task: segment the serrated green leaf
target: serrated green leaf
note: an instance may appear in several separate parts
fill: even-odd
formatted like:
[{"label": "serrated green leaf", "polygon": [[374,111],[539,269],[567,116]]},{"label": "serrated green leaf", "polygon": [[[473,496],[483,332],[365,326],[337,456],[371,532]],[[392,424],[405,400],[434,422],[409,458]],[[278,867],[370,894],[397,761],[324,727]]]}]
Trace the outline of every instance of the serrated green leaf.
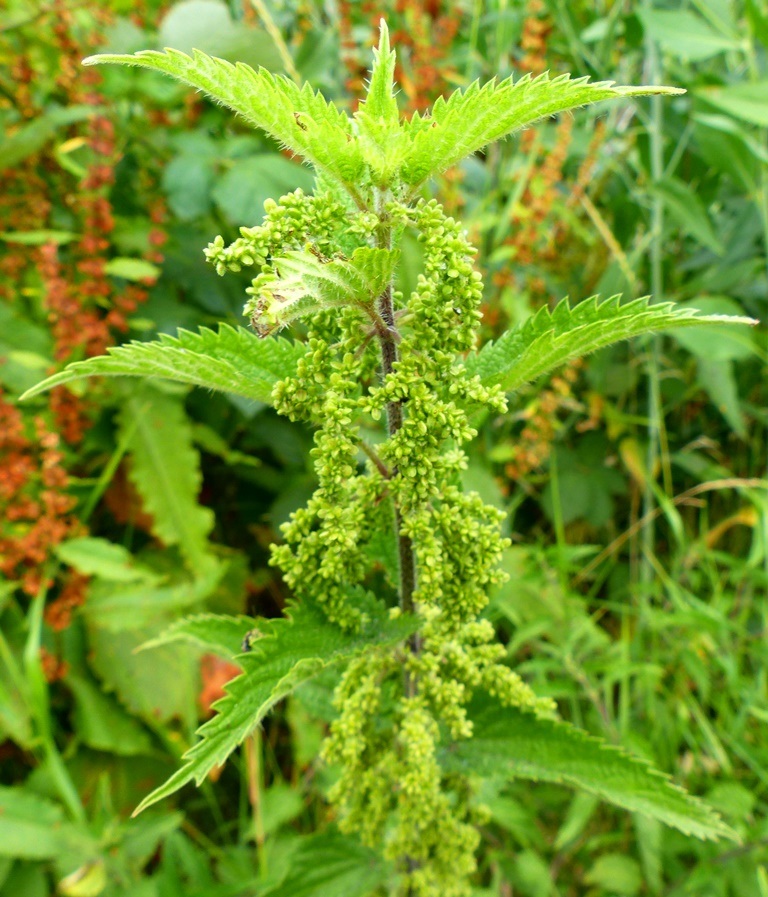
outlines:
[{"label": "serrated green leaf", "polygon": [[367,897],[389,878],[392,868],[381,856],[352,838],[333,833],[326,833],[302,839],[291,853],[289,873],[278,886],[268,889],[263,897]]},{"label": "serrated green leaf", "polygon": [[408,155],[409,145],[407,135],[403,129],[384,120],[374,118],[364,112],[358,112],[356,116],[359,136],[358,140],[362,155],[370,170],[371,179],[377,187],[384,189],[396,178]]},{"label": "serrated green leaf", "polygon": [[257,626],[258,621],[251,617],[210,614],[199,614],[175,622],[159,635],[142,645],[142,650],[147,650],[178,641],[187,642],[214,654],[230,659],[243,652],[243,640],[247,633]]},{"label": "serrated green leaf", "polygon": [[[740,327],[725,326],[722,322],[717,325],[702,326],[673,333],[672,338],[701,360],[715,363],[734,361],[742,361],[754,355],[758,350],[756,345],[754,332]],[[742,310],[740,304],[727,296],[717,295],[696,296],[690,304],[704,314],[739,316]]]},{"label": "serrated green leaf", "polygon": [[321,301],[330,304],[342,303],[371,304],[389,283],[400,254],[395,250],[390,250],[362,247],[355,250],[349,259],[333,259],[325,263],[309,252],[291,252],[274,260],[274,264],[280,269],[282,286],[284,274],[286,283],[305,284],[305,289],[311,289]]},{"label": "serrated green leaf", "polygon": [[148,721],[150,728],[171,720],[180,722],[184,733],[192,733],[198,720],[199,660],[200,652],[185,644],[162,647],[153,652],[140,653],[136,650],[156,633],[157,626],[114,631],[99,626],[94,613],[86,618],[90,665],[106,691],[113,691],[121,704],[133,715]]},{"label": "serrated green leaf", "polygon": [[382,19],[380,29],[380,40],[378,49],[374,51],[374,60],[367,94],[354,116],[357,126],[359,142],[363,157],[371,169],[373,181],[379,186],[384,187],[395,177],[405,158],[409,142],[407,133],[400,125],[398,108],[394,93],[395,52],[390,49],[388,28]]},{"label": "serrated green leaf", "polygon": [[76,362],[38,384],[23,395],[23,400],[61,384],[93,376],[125,376],[156,377],[235,394],[253,400],[269,403],[274,383],[294,374],[298,360],[306,351],[305,345],[282,339],[261,340],[248,330],[221,324],[217,332],[204,327],[197,333],[180,330],[175,337],[163,334],[155,342],[132,342],[122,346],[109,348],[107,355]]},{"label": "serrated green leaf", "polygon": [[179,547],[192,570],[204,573],[216,565],[208,549],[208,536],[214,524],[214,513],[197,502],[202,481],[199,454],[193,444],[192,429],[181,400],[143,384],[123,401],[118,417],[119,427],[131,458],[129,477],[142,499],[144,508],[152,517],[152,533],[166,545]]},{"label": "serrated green leaf", "polygon": [[408,157],[400,172],[406,184],[416,187],[431,176],[444,170],[487,145],[543,118],[603,100],[655,94],[672,94],[685,92],[676,88],[647,86],[629,87],[616,87],[610,82],[589,83],[587,78],[572,79],[568,74],[552,78],[546,73],[533,78],[527,75],[516,81],[511,77],[500,82],[492,81],[482,86],[476,81],[464,91],[456,91],[446,100],[439,98],[430,113],[423,117],[415,117],[409,128],[413,138]]},{"label": "serrated green leaf", "polygon": [[398,642],[408,637],[419,625],[415,619],[406,617],[390,620],[383,604],[371,610],[369,622],[359,633],[347,632],[330,623],[320,609],[303,604],[293,609],[291,618],[260,621],[259,628],[265,635],[253,642],[252,651],[237,657],[245,672],[226,686],[226,695],[214,705],[218,713],[198,730],[200,740],[184,755],[185,763],[167,782],[144,799],[137,809],[137,813],[193,780],[199,785],[213,768],[222,764],[232,752],[259,723],[275,704],[301,684],[332,665],[343,662],[361,651]]},{"label": "serrated green leaf", "polygon": [[674,784],[668,777],[620,749],[565,722],[540,718],[515,708],[506,708],[491,699],[482,699],[470,711],[475,731],[471,739],[451,745],[445,752],[445,765],[451,770],[482,775],[504,775],[563,784],[589,792],[621,808],[649,816],[690,835],[703,839],[728,838],[738,840],[738,836],[705,804]]},{"label": "serrated green leaf", "polygon": [[98,845],[89,832],[65,820],[62,808],[57,804],[20,788],[0,786],[0,856],[6,856],[42,860],[65,856],[71,859],[73,864],[97,857],[99,853]]},{"label": "serrated green leaf", "polygon": [[353,190],[363,171],[363,163],[358,149],[352,140],[351,124],[347,116],[325,100],[323,96],[306,84],[300,88],[287,78],[273,75],[262,67],[257,71],[242,63],[233,64],[193,49],[191,56],[173,49],[162,52],[147,50],[132,55],[106,54],[90,57],[83,61],[87,65],[115,63],[142,67],[166,73],[206,94],[244,117],[250,124],[266,133],[322,171],[341,181]]},{"label": "serrated green leaf", "polygon": [[756,324],[751,318],[722,315],[699,315],[697,310],[668,303],[652,304],[647,297],[622,304],[617,296],[602,302],[595,296],[571,308],[565,299],[551,311],[544,308],[520,325],[504,334],[497,342],[486,344],[479,352],[468,357],[466,363],[469,372],[480,376],[485,385],[499,384],[510,392],[548,372],[569,360],[583,356],[603,347],[625,339],[662,330],[715,323]]},{"label": "serrated green leaf", "polygon": [[375,301],[390,282],[399,257],[399,251],[362,247],[355,250],[349,259],[322,260],[307,251],[292,251],[272,260],[273,267],[279,272],[279,276],[265,275],[254,282],[255,297],[246,304],[245,313],[251,314],[254,325],[260,335],[264,336],[296,319],[325,308],[340,306],[351,306],[371,313]]},{"label": "serrated green leaf", "polygon": [[390,47],[388,27],[382,18],[380,24],[380,36],[378,48],[374,50],[374,59],[368,89],[365,100],[361,103],[358,111],[363,111],[372,118],[396,124],[400,121],[397,103],[394,94],[394,77],[396,54]]}]

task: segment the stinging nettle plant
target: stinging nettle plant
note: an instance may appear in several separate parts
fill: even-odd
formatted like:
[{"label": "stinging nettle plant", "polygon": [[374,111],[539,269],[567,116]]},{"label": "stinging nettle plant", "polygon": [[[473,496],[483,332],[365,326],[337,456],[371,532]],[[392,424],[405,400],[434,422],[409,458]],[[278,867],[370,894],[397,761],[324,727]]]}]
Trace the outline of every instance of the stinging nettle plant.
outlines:
[{"label": "stinging nettle plant", "polygon": [[[544,117],[603,100],[680,92],[666,87],[622,87],[548,75],[472,85],[436,103],[430,113],[401,121],[392,84],[395,60],[383,22],[366,97],[351,118],[306,85],[193,52],[191,57],[175,50],[91,57],[86,64],[121,63],[166,72],[232,109],[313,167],[317,183],[312,196],[298,190],[266,204],[262,224],[244,227],[229,247],[217,236],[205,253],[220,275],[250,267],[255,273],[245,310],[255,331],[227,326],[111,348],[110,355],[74,363],[27,394],[94,374],[168,378],[271,403],[279,413],[314,427],[317,491],[286,525],[272,557],[295,596],[285,620],[225,621],[210,615],[179,621],[164,638],[201,640],[212,647],[235,627],[251,649],[238,657],[242,670],[186,755],[181,769],[139,805],[145,808],[193,780],[198,784],[240,744],[279,700],[324,670],[337,668],[336,711],[321,756],[340,770],[330,795],[340,827],[377,851],[373,862],[362,847],[355,894],[383,893],[431,897],[469,894],[483,812],[472,794],[478,778],[503,776],[563,783],[701,838],[735,837],[711,810],[648,765],[558,719],[553,701],[538,696],[506,662],[506,653],[483,614],[506,542],[499,529],[503,514],[460,486],[465,444],[477,434],[471,423],[478,411],[505,412],[507,393],[567,361],[622,339],[663,329],[729,320],[643,299],[621,304],[618,297],[546,309],[478,351],[475,346],[483,285],[464,231],[423,189],[430,178],[491,143]],[[410,230],[423,246],[423,271],[409,296],[394,289],[401,239]],[[273,335],[302,317],[308,336],[302,343]],[[315,850],[311,863],[329,862],[330,851]]]}]

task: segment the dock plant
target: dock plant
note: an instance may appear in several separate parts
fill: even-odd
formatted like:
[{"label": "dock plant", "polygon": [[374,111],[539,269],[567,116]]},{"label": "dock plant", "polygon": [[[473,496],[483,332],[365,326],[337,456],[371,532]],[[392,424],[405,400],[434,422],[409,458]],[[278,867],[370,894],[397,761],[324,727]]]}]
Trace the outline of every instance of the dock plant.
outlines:
[{"label": "dock plant", "polygon": [[[121,63],[163,72],[209,95],[313,168],[316,188],[268,200],[231,245],[216,236],[204,253],[220,275],[247,270],[254,273],[244,310],[249,327],[220,326],[111,348],[108,355],[75,363],[31,392],[92,375],[159,377],[272,404],[277,413],[313,429],[317,488],[306,506],[294,512],[271,554],[293,596],[283,620],[231,620],[245,639],[241,670],[175,774],[141,803],[143,809],[192,781],[200,784],[255,729],[278,701],[323,672],[336,671],[335,716],[322,748],[322,760],[339,771],[328,795],[339,829],[361,842],[354,893],[455,897],[470,894],[484,813],[476,788],[484,776],[548,781],[571,786],[700,838],[731,837],[731,831],[709,808],[643,762],[559,719],[554,701],[535,692],[514,668],[485,615],[490,589],[502,581],[503,513],[461,485],[467,446],[483,416],[505,414],[509,394],[566,362],[622,339],[721,319],[649,299],[593,298],[543,309],[490,344],[477,346],[483,284],[466,231],[430,194],[430,179],[476,152],[541,119],[599,102],[679,92],[668,87],[621,87],[582,78],[538,76],[471,84],[408,119],[400,118],[394,83],[395,57],[383,22],[366,94],[353,116],[341,111],[308,85],[195,52],[190,56],[174,50],[91,57],[86,64]],[[412,290],[398,290],[397,273],[405,235],[418,238],[424,266]],[[210,615],[177,622],[168,638],[206,630],[212,644],[226,620]],[[330,848],[312,854],[313,875],[335,860]]]}]

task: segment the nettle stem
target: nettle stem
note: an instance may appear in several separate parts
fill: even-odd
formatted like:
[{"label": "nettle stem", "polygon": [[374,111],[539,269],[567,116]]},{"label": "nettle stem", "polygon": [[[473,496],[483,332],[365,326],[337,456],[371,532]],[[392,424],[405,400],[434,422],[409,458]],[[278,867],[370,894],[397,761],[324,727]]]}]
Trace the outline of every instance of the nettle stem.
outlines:
[{"label": "nettle stem", "polygon": [[[398,546],[399,568],[399,601],[401,610],[405,613],[414,613],[413,595],[416,588],[416,566],[412,539],[403,530],[402,514],[397,499],[393,497],[395,534]],[[386,329],[378,333],[381,349],[382,380],[393,372],[398,356],[397,342],[398,334],[395,322],[393,288],[391,282],[378,299],[378,311]],[[383,190],[379,195],[380,206],[377,210],[381,222],[377,242],[379,248],[391,249],[392,229],[384,208],[386,196]],[[388,435],[392,438],[403,426],[403,401],[394,399],[386,405]],[[404,689],[407,696],[412,697],[417,693],[418,683],[407,670],[404,674]],[[409,638],[408,645],[411,652],[419,653],[421,645],[418,633]],[[391,472],[393,477],[398,473],[395,466]]]},{"label": "nettle stem", "polygon": [[[416,573],[412,542],[409,536],[402,533],[402,516],[397,502],[395,501],[396,534],[398,539],[400,570],[400,607],[405,612],[413,612],[413,593],[416,587]],[[390,331],[389,335],[381,337],[382,373],[384,378],[392,372],[398,356],[396,343],[391,286],[380,296],[380,312]],[[388,436],[394,436],[403,425],[403,402],[398,400],[387,403]],[[398,469],[394,468],[392,474],[396,473]]]}]

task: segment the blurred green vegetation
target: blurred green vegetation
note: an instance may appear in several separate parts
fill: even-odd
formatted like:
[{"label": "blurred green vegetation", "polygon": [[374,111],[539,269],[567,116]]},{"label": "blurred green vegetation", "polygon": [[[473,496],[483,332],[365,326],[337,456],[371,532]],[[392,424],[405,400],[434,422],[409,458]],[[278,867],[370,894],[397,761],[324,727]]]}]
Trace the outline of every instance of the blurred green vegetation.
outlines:
[{"label": "blurred green vegetation", "polygon": [[[252,401],[114,379],[59,390],[21,407],[15,398],[46,372],[123,340],[240,319],[244,290],[206,268],[201,249],[213,236],[259,220],[263,199],[309,183],[307,170],[209,102],[150,72],[80,68],[83,55],[167,46],[201,50],[311,81],[336,103],[351,103],[362,84],[379,15],[386,14],[400,57],[401,108],[412,112],[469,80],[547,69],[628,83],[669,83],[688,89],[682,97],[587,110],[537,127],[450,172],[435,189],[477,242],[486,283],[486,337],[565,296],[652,295],[713,311],[768,318],[768,8],[758,0],[695,0],[689,3],[439,2],[351,3],[106,0],[95,8],[72,0],[9,0],[0,15],[0,507],[0,896],[23,895],[313,895],[374,894],[378,879],[366,851],[337,836],[310,836],[332,823],[323,796],[335,774],[314,761],[330,707],[331,676],[301,688],[215,781],[131,819],[138,800],[170,774],[235,667],[231,661],[176,642],[136,652],[184,611],[278,616],[288,596],[265,558],[280,523],[312,493],[311,435]],[[508,511],[510,581],[495,597],[490,611],[514,663],[539,692],[555,696],[564,717],[635,750],[713,804],[743,837],[742,846],[704,844],[553,786],[499,780],[479,797],[491,807],[476,895],[767,897],[768,893],[766,613],[768,562],[766,328],[751,331],[701,328],[606,350],[517,395],[507,416],[483,423],[466,483]],[[339,858],[334,884],[311,879],[315,852]],[[406,288],[419,270],[415,244],[400,273]]]}]

